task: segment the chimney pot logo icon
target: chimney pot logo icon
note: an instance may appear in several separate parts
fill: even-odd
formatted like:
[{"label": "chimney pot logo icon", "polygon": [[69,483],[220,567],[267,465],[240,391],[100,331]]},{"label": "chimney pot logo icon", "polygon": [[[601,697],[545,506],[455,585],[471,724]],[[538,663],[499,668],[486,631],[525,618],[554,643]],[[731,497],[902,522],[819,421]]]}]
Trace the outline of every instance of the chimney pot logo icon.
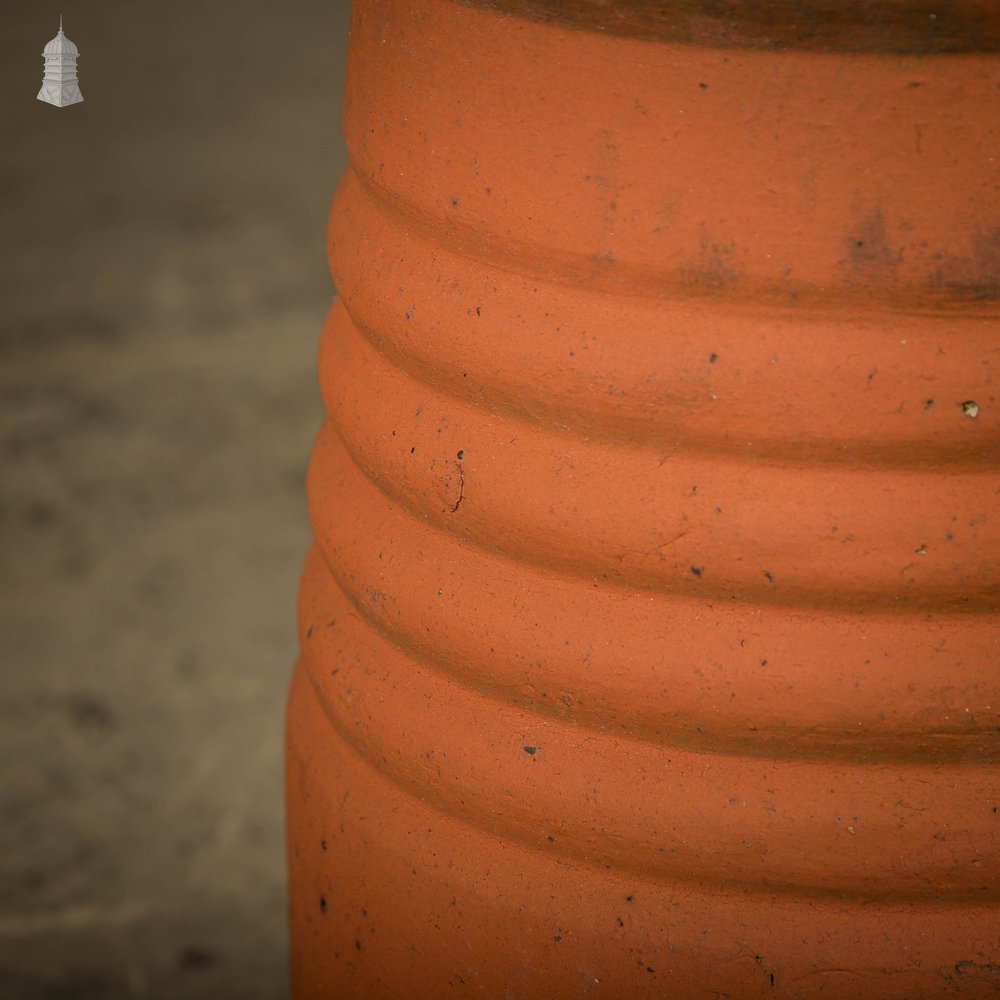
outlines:
[{"label": "chimney pot logo icon", "polygon": [[44,74],[42,86],[36,98],[58,107],[62,107],[82,102],[83,98],[79,88],[76,64],[79,54],[78,47],[64,34],[61,15],[58,34],[46,44],[43,50]]}]

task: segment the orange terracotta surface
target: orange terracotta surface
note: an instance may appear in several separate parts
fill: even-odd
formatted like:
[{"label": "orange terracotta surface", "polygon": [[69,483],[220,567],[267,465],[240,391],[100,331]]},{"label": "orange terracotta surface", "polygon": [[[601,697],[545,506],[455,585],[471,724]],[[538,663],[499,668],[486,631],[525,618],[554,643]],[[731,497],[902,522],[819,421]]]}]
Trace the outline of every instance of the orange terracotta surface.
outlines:
[{"label": "orange terracotta surface", "polygon": [[305,565],[300,602],[301,655],[289,702],[287,786],[293,981],[295,997],[996,997],[1000,991],[1000,476],[1000,308],[1000,34],[990,5],[957,3],[930,29],[907,1],[886,4],[899,18],[864,21],[877,4],[848,4],[865,31],[800,10],[800,22],[738,18],[722,0],[657,8],[630,4],[357,0],[343,120],[351,161],[330,215],[330,266],[339,294],[323,331],[319,370],[328,418],[316,442],[307,489],[316,544]]}]

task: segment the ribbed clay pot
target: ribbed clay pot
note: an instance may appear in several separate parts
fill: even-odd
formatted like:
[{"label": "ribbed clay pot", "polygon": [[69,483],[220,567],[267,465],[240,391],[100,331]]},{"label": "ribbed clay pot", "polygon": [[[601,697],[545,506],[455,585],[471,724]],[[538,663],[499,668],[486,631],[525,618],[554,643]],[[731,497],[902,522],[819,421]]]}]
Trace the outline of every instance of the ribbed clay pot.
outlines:
[{"label": "ribbed clay pot", "polygon": [[699,0],[662,4],[357,0],[351,36],[344,123],[351,162],[332,209],[329,259],[339,294],[323,334],[319,369],[328,417],[315,446],[308,491],[316,542],[301,584],[301,654],[289,705],[287,794],[294,996],[304,998],[984,997],[1000,992],[1000,646],[998,640],[1000,181],[1000,10],[995,3],[751,3]]}]

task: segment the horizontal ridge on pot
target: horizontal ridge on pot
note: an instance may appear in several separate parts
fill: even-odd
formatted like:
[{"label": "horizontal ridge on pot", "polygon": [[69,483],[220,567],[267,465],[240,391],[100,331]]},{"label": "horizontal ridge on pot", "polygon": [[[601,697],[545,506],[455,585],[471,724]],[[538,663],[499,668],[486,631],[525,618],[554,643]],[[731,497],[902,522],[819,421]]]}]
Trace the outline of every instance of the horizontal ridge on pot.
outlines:
[{"label": "horizontal ridge on pot", "polygon": [[[660,997],[668,990],[695,997],[710,983],[738,997],[839,995],[869,999],[873,995],[990,997],[994,992],[988,946],[976,945],[995,919],[996,905],[941,899],[921,905],[913,901],[860,905],[836,897],[747,891],[741,887],[646,880],[631,872],[569,861],[554,864],[550,853],[483,831],[407,794],[335,739],[306,673],[299,669],[293,681],[289,711],[298,724],[290,733],[289,797],[296,824],[290,852],[294,872],[310,871],[294,885],[293,973],[296,996],[367,996],[407,994],[429,1000],[445,989],[477,995],[501,982],[516,996],[585,996],[606,982],[616,995]],[[906,960],[914,941],[920,941],[920,976]],[[845,946],[863,941],[850,962],[845,961]],[[544,885],[547,906],[538,906],[540,885]],[[531,944],[532,961],[516,961]]]},{"label": "horizontal ridge on pot", "polygon": [[995,761],[997,757],[997,709],[992,699],[996,637],[965,614],[926,614],[916,635],[912,618],[900,614],[806,609],[606,586],[606,582],[503,559],[440,532],[386,500],[327,431],[316,451],[310,478],[312,495],[343,497],[335,517],[314,507],[313,518],[318,541],[339,584],[364,618],[398,645],[444,668],[455,680],[541,711],[667,743],[764,755],[882,760]]},{"label": "horizontal ridge on pot", "polygon": [[[993,612],[1000,598],[1000,568],[987,543],[992,530],[984,515],[995,501],[995,477],[985,469],[953,471],[946,478],[939,467],[899,470],[843,464],[830,465],[700,453],[690,448],[624,446],[570,435],[444,394],[387,363],[356,332],[338,304],[332,311],[321,362],[330,420],[355,460],[389,497],[425,519],[499,553],[625,584],[730,599],[802,604]],[[365,408],[362,373],[394,388],[370,421],[351,419]],[[325,445],[321,438],[316,459],[321,462]]]},{"label": "horizontal ridge on pot", "polygon": [[[594,437],[755,457],[906,467],[935,466],[988,468],[993,448],[1000,448],[1000,424],[991,369],[982,361],[992,350],[1000,312],[992,301],[974,309],[926,311],[867,307],[846,311],[808,305],[740,303],[723,294],[677,299],[558,284],[541,275],[494,268],[408,229],[348,173],[342,182],[331,218],[330,245],[337,286],[360,330],[387,358],[433,386],[465,400]],[[438,289],[444,290],[432,309],[416,304]],[[982,412],[971,420],[965,403],[976,401]],[[426,261],[435,263],[434,282],[428,287]],[[357,267],[339,268],[337,259],[356,261]],[[530,332],[531,352],[520,341]]]},{"label": "horizontal ridge on pot", "polygon": [[[350,603],[317,559],[305,579],[313,586],[317,606],[314,623],[303,629],[304,665],[333,729],[374,767],[411,795],[483,830],[583,862],[634,871],[645,878],[681,879],[766,890],[850,894],[871,898],[939,900],[943,893],[993,902],[997,891],[982,876],[1000,866],[1000,845],[992,856],[982,850],[997,822],[989,796],[995,779],[993,762],[975,765],[966,757],[960,768],[941,768],[938,763],[894,764],[888,779],[885,762],[835,763],[826,758],[770,760],[693,751],[669,745],[668,733],[621,727],[609,712],[603,729],[581,726],[573,714],[527,712],[516,699],[462,685],[461,670],[437,671],[370,629],[375,619],[364,607],[392,600],[379,592]],[[948,815],[952,832],[936,839],[941,815]]]}]

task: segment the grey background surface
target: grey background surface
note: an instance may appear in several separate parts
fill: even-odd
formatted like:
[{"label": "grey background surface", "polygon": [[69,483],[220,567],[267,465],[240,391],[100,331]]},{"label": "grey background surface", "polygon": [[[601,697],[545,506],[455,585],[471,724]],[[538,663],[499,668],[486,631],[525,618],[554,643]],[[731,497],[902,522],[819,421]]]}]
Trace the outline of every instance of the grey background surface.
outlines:
[{"label": "grey background surface", "polygon": [[[295,653],[294,606],[299,568],[309,540],[303,493],[304,464],[321,415],[314,373],[315,345],[332,290],[325,263],[325,220],[336,181],[345,164],[339,122],[348,15],[347,0],[62,0],[7,0],[0,14],[0,230],[4,237],[0,337],[0,998],[279,997],[287,994],[281,754],[285,690]],[[82,104],[60,109],[38,102],[43,46],[56,32],[61,11],[67,35],[79,46]]]}]

